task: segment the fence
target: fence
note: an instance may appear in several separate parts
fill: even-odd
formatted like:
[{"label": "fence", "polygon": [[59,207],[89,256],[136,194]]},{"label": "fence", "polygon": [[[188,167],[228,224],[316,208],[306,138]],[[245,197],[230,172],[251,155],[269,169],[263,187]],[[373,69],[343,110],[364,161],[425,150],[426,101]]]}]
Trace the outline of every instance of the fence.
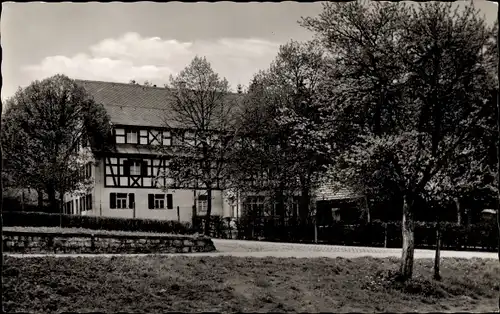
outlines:
[{"label": "fence", "polygon": [[[292,218],[285,220],[273,217],[264,217],[250,220],[245,218],[229,218],[211,217],[210,236],[218,238],[258,240],[303,243],[319,243],[326,244],[398,248],[402,246],[401,222],[392,222],[386,223],[379,221],[361,224],[346,224],[339,222],[323,226],[315,226],[311,221],[303,224]],[[450,250],[473,250],[496,251],[498,247],[498,229],[494,221],[469,225],[461,225],[446,222],[440,224],[442,248]],[[430,222],[415,222],[415,247],[433,249],[436,244],[436,223]],[[200,234],[204,229],[204,217],[196,217],[194,227]]]}]

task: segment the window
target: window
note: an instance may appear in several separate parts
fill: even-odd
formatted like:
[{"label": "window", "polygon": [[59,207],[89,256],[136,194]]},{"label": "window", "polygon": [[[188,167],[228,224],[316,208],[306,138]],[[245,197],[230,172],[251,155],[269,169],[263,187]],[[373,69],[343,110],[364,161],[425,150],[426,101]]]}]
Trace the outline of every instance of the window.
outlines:
[{"label": "window", "polygon": [[83,212],[87,210],[86,206],[86,202],[85,198],[81,197],[80,198],[80,211]]},{"label": "window", "polygon": [[129,208],[130,209],[134,208],[135,204],[135,194],[133,193],[110,193],[110,208],[113,209],[125,209]]},{"label": "window", "polygon": [[[151,209],[165,209],[165,208],[169,209],[173,209],[173,198],[172,194],[149,194],[148,197],[148,208]],[[166,205],[165,202],[165,196],[166,198]]]},{"label": "window", "polygon": [[258,217],[263,215],[264,211],[264,197],[262,196],[254,196],[250,197],[247,197],[244,202],[243,205],[244,210],[247,215],[257,216]]},{"label": "window", "polygon": [[140,130],[140,134],[139,132],[140,138],[139,136],[140,142],[138,142],[142,145],[147,145],[148,143],[148,131],[146,130]]},{"label": "window", "polygon": [[135,161],[131,161],[129,165],[130,165],[130,170],[129,172],[131,176],[140,176],[141,174],[141,162]]},{"label": "window", "polygon": [[75,202],[74,213],[72,214],[78,214],[79,205],[78,201],[79,202],[77,198],[76,197]]},{"label": "window", "polygon": [[123,163],[123,175],[126,176],[146,176],[148,167],[147,162],[142,160],[124,160]]},{"label": "window", "polygon": [[197,211],[198,215],[202,215],[206,214],[208,208],[208,204],[207,195],[200,195],[198,196],[197,205]]},{"label": "window", "polygon": [[126,142],[132,144],[137,144],[138,142],[138,136],[137,131],[133,130],[128,130],[126,133]]},{"label": "window", "polygon": [[125,143],[125,130],[123,129],[115,129],[115,133],[116,143],[119,144]]},{"label": "window", "polygon": [[87,210],[92,210],[92,196],[93,195],[89,194],[87,195],[86,196],[86,206]]},{"label": "window", "polygon": [[168,131],[164,131],[163,134],[163,139],[162,144],[165,146],[171,146],[172,142],[172,140],[171,133]]}]

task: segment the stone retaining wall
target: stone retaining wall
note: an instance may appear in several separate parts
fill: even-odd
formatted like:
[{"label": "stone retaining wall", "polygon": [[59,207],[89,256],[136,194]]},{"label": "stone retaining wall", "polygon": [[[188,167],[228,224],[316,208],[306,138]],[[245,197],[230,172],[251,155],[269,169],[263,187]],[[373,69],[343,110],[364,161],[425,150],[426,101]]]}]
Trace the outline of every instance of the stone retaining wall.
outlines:
[{"label": "stone retaining wall", "polygon": [[51,233],[35,232],[13,231],[3,231],[3,238],[4,252],[25,254],[36,253],[48,253],[52,254],[63,253],[67,254],[76,253],[80,254],[91,253],[91,254],[106,253],[132,254],[137,253],[175,253],[208,252],[215,251],[215,246],[210,238],[202,236],[198,237],[188,236],[153,236],[131,235],[94,234],[72,233]]}]

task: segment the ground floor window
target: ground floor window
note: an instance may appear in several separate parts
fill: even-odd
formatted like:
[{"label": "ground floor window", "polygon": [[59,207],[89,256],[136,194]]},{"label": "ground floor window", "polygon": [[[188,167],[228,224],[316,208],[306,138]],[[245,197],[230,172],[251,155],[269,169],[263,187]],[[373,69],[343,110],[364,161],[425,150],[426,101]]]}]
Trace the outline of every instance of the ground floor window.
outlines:
[{"label": "ground floor window", "polygon": [[246,197],[243,203],[243,208],[246,215],[250,215],[259,217],[260,216],[264,215],[264,211],[265,197],[261,196],[248,196],[250,197]]},{"label": "ground floor window", "polygon": [[133,193],[110,193],[110,208],[115,209],[125,209],[130,208],[130,209],[134,208],[135,204],[135,194]]},{"label": "ground floor window", "polygon": [[149,194],[148,197],[148,208],[151,209],[173,209],[173,195],[171,194]]},{"label": "ground floor window", "polygon": [[197,201],[197,211],[198,215],[204,215],[207,213],[208,207],[208,202],[207,195],[199,195]]}]

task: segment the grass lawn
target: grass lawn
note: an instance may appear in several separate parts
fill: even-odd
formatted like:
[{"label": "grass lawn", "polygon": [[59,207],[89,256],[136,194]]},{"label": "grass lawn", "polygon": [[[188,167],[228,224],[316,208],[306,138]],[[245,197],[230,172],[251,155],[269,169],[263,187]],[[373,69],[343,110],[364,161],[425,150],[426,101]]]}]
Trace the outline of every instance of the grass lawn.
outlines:
[{"label": "grass lawn", "polygon": [[400,312],[429,311],[450,312],[465,311],[492,312],[497,309],[497,298],[500,280],[500,264],[497,260],[463,259],[443,259],[442,264],[442,282],[432,281],[432,260],[416,260],[414,279],[403,285],[391,279],[398,266],[398,259],[359,258],[355,259],[296,259],[220,257],[135,257],[94,258],[18,258],[6,257],[4,273],[4,307],[7,312],[82,312],[97,311],[101,312],[158,313],[167,311],[186,312],[344,312]]}]

